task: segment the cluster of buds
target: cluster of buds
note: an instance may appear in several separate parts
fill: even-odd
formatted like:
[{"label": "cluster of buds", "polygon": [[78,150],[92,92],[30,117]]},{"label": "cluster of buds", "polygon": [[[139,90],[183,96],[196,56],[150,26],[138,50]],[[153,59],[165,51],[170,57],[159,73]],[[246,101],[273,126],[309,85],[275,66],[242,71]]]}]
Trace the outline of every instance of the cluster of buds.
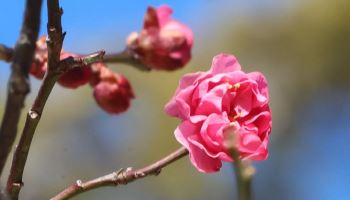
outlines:
[{"label": "cluster of buds", "polygon": [[[165,70],[174,70],[180,68],[187,64],[191,57],[191,50],[193,43],[193,37],[191,29],[178,21],[171,18],[172,10],[170,7],[164,5],[157,8],[149,7],[145,15],[143,28],[139,34],[135,32],[130,34],[127,40],[127,49],[141,64],[150,69]],[[104,110],[109,113],[114,114],[120,113],[125,111],[129,108],[131,99],[134,98],[133,90],[127,79],[123,75],[113,72],[103,63],[98,63],[94,64],[73,68],[63,74],[58,80],[58,84],[64,87],[74,89],[89,83],[93,90],[93,95],[98,105]],[[39,79],[43,79],[48,67],[48,57],[46,41],[46,37],[41,37],[37,42],[35,57],[30,69],[30,74]],[[62,50],[60,57],[61,60],[70,56],[77,57],[81,55]]]},{"label": "cluster of buds", "polygon": [[[127,79],[123,76],[113,72],[102,63],[97,63],[95,64],[82,66],[73,68],[61,75],[57,82],[63,87],[73,89],[86,85],[89,83],[93,90],[93,95],[97,103],[102,109],[111,114],[117,114],[125,111],[129,108],[131,99],[134,98],[132,89]],[[37,41],[37,45],[33,62],[30,69],[30,74],[39,79],[43,79],[47,71],[48,67],[47,46],[45,36],[43,36]],[[71,56],[74,57],[79,57],[80,55],[62,50],[60,56],[61,60]]]}]

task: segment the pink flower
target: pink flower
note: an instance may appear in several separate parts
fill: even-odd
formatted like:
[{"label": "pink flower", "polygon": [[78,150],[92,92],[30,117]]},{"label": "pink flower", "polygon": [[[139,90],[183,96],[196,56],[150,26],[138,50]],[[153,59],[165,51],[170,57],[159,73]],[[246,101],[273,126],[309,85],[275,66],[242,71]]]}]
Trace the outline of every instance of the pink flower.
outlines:
[{"label": "pink flower", "polygon": [[130,102],[134,95],[131,86],[126,78],[120,74],[114,73],[109,69],[102,63],[97,63],[92,65],[93,71],[93,78],[89,81],[93,87],[93,94],[96,101],[99,106],[104,110],[109,113],[113,114],[117,114],[126,111],[130,106]]},{"label": "pink flower", "polygon": [[[219,171],[223,161],[233,162],[233,160],[230,153],[224,144],[228,134],[234,134],[237,142],[237,149],[241,159],[262,160],[266,159],[268,155],[268,137],[271,131],[272,124],[268,93],[267,81],[261,73],[257,72],[246,73],[242,71],[240,65],[234,56],[226,54],[220,54],[213,58],[212,68],[206,72],[200,72],[185,75],[181,80],[175,94],[165,108],[165,111],[170,115],[182,119],[182,121],[175,131],[175,136],[178,141],[189,150],[191,163],[201,172],[212,172]],[[228,127],[232,127],[235,131],[227,132]]]},{"label": "pink flower", "polygon": [[[88,66],[77,67],[70,70],[66,72],[59,78],[57,82],[62,86],[68,88],[74,89],[84,85],[88,83],[90,79],[92,74],[91,67],[90,65],[86,65]],[[79,55],[72,53],[65,52],[61,52],[60,58],[61,60],[66,58],[70,56],[76,57],[80,56]]]},{"label": "pink flower", "polygon": [[153,69],[166,70],[174,70],[182,67],[187,64],[191,57],[191,50],[193,42],[193,35],[191,30],[183,24],[171,18],[172,9],[165,5],[158,8],[148,7],[145,17],[143,30],[139,33],[134,32],[129,36],[127,41],[128,47],[145,65]]}]

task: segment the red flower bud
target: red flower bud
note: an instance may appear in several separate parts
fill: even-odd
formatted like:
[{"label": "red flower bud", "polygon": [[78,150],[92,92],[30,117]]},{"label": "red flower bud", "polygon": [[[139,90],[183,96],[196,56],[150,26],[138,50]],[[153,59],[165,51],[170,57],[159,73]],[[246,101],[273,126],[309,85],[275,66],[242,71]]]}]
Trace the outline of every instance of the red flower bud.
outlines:
[{"label": "red flower bud", "polygon": [[133,90],[132,90],[131,86],[128,81],[125,77],[119,74],[114,73],[109,69],[102,63],[97,63],[92,65],[93,75],[89,83],[93,86],[93,94],[96,101],[99,106],[104,110],[109,113],[113,114],[117,114],[125,111],[129,108],[131,99],[134,98]]},{"label": "red flower bud", "polygon": [[[38,79],[43,79],[44,76],[47,70],[48,64],[48,52],[46,42],[46,37],[42,35],[36,43],[36,48],[33,62],[30,68],[29,73]],[[61,86],[74,89],[87,83],[88,83],[91,76],[91,66],[85,66],[83,67],[75,68],[70,70],[65,73],[59,78],[58,82]],[[62,49],[60,59],[64,59],[70,56],[76,57],[80,55],[72,53],[64,52]]]},{"label": "red flower bud", "polygon": [[[91,66],[89,65],[87,66],[77,67],[70,70],[66,72],[59,78],[58,83],[62,86],[68,88],[74,89],[80,86],[84,85],[88,83],[90,78],[91,78],[92,73]],[[62,52],[60,56],[60,58],[61,60],[71,56],[75,57],[80,56],[72,53]]]},{"label": "red flower bud", "polygon": [[34,56],[34,59],[29,70],[29,73],[38,79],[43,79],[44,76],[47,70],[47,61],[48,59],[46,42],[46,38],[47,37],[43,36],[39,38],[39,39],[36,43],[36,48]]},{"label": "red flower bud", "polygon": [[154,69],[163,70],[174,70],[183,67],[191,59],[191,50],[193,42],[193,38],[192,31],[185,25],[171,18],[172,10],[169,6],[162,6],[158,8],[149,7],[145,16],[144,26],[142,31],[139,33],[133,33],[128,37],[127,42],[128,47],[135,55],[142,62],[147,66]]}]

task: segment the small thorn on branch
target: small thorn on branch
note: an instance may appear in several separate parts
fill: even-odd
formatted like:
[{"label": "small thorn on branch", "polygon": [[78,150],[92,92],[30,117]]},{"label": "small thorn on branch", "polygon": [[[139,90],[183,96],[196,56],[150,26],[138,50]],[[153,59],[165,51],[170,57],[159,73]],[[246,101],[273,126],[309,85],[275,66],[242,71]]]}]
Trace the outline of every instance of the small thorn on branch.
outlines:
[{"label": "small thorn on branch", "polygon": [[81,188],[83,187],[82,181],[81,180],[77,180],[76,183],[77,186]]}]

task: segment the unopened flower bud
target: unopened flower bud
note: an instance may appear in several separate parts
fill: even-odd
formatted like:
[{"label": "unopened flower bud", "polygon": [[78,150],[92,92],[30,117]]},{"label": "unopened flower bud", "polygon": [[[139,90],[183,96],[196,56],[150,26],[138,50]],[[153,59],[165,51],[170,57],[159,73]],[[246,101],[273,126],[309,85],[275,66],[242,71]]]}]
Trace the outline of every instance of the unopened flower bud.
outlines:
[{"label": "unopened flower bud", "polygon": [[164,70],[174,70],[182,67],[187,64],[191,57],[191,50],[193,42],[193,38],[192,31],[185,25],[171,18],[172,10],[169,6],[162,6],[158,8],[148,7],[145,17],[143,30],[138,34],[134,32],[130,34],[127,40],[128,49],[135,54],[135,57],[138,57],[143,64],[153,69]]},{"label": "unopened flower bud", "polygon": [[134,98],[134,93],[129,82],[123,75],[119,74],[113,72],[109,69],[102,63],[97,63],[92,65],[93,76],[90,80],[91,87],[93,85],[93,94],[96,101],[99,106],[104,110],[109,113],[113,114],[117,114],[126,111],[130,106],[131,99]]},{"label": "unopened flower bud", "polygon": [[[58,81],[59,84],[64,87],[74,89],[89,83],[92,73],[90,64],[86,66],[76,67],[66,72],[62,75],[61,76]],[[61,60],[66,58],[70,56],[76,57],[80,55],[78,55],[71,53],[66,52],[62,52],[60,58]]]}]

